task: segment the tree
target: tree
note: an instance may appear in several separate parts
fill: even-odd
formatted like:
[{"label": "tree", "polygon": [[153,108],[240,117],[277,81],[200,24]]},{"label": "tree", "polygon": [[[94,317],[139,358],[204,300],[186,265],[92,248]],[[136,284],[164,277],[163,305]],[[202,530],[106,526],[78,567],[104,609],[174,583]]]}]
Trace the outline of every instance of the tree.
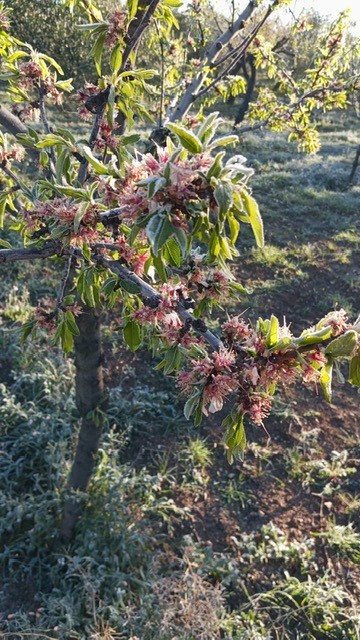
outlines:
[{"label": "tree", "polygon": [[[201,92],[210,66],[256,8],[251,2],[228,29],[207,48],[200,68],[168,117],[165,130],[153,136],[152,153],[140,153],[140,134],[123,132],[125,123],[131,126],[135,118],[149,118],[143,99],[155,71],[136,67],[136,51],[141,37],[153,19],[170,26],[176,22],[171,9],[176,0],[129,1],[126,9],[115,9],[104,21],[100,10],[88,0],[80,0],[90,22],[83,27],[96,39],[92,48],[99,84],[86,86],[79,92],[80,114],[92,123],[88,139],[76,139],[70,132],[50,124],[46,106],[48,101],[61,102],[63,93],[72,90],[70,81],[57,79],[63,70],[55,60],[10,36],[7,12],[1,4],[1,49],[4,75],[8,83],[8,97],[16,104],[16,116],[6,107],[0,107],[0,124],[18,139],[13,144],[6,134],[2,134],[0,164],[8,186],[1,194],[1,211],[23,239],[24,247],[12,248],[7,241],[1,240],[0,262],[51,258],[57,270],[63,269],[53,306],[37,309],[35,317],[23,326],[24,338],[41,329],[48,331],[52,344],[60,344],[66,353],[75,352],[77,405],[82,420],[61,527],[63,538],[71,538],[82,506],[77,493],[86,491],[94,466],[106,413],[103,382],[100,330],[100,310],[118,305],[124,339],[133,352],[146,343],[160,360],[157,366],[176,378],[186,400],[184,414],[199,424],[204,414],[220,412],[226,399],[230,407],[223,423],[229,461],[242,455],[246,442],[244,419],[261,425],[269,413],[276,388],[300,378],[306,383],[319,382],[326,397],[330,400],[332,372],[342,358],[350,359],[350,383],[360,385],[359,320],[351,324],[344,310],[331,311],[314,326],[295,337],[285,323],[281,327],[277,318],[259,319],[255,327],[240,317],[229,317],[216,334],[210,331],[203,317],[244,290],[231,274],[229,262],[238,256],[237,242],[241,223],[250,225],[258,247],[264,244],[262,219],[248,183],[252,174],[241,155],[226,158],[224,149],[237,143],[236,135],[216,135],[220,122],[217,112],[203,117],[195,132],[178,122]],[[25,152],[36,164],[28,178],[24,178],[19,165]],[[39,112],[42,131],[20,121]],[[104,46],[110,51],[110,74],[103,74],[102,60]]]}]

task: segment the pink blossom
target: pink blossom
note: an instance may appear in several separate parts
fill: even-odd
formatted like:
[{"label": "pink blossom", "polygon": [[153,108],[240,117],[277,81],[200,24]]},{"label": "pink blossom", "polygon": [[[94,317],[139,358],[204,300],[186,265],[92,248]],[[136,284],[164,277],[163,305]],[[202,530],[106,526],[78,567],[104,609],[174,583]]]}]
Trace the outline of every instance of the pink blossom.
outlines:
[{"label": "pink blossom", "polygon": [[235,391],[237,387],[237,380],[225,374],[219,374],[212,377],[211,382],[205,386],[204,391],[203,402],[204,402],[202,410],[205,415],[209,413],[214,413],[221,410],[223,406],[224,400],[229,394]]},{"label": "pink blossom", "polygon": [[343,308],[338,310],[335,310],[329,313],[325,316],[321,322],[321,326],[331,326],[332,328],[333,335],[337,336],[344,332],[349,326],[348,321],[348,317],[346,312]]},{"label": "pink blossom", "polygon": [[234,316],[222,325],[222,329],[224,333],[227,338],[233,341],[240,341],[246,339],[249,335],[251,330],[248,324],[238,316]]},{"label": "pink blossom", "polygon": [[231,371],[232,368],[235,362],[235,354],[233,351],[225,349],[226,348],[221,348],[218,352],[214,352],[212,355],[214,360],[214,368],[218,371],[224,370]]}]

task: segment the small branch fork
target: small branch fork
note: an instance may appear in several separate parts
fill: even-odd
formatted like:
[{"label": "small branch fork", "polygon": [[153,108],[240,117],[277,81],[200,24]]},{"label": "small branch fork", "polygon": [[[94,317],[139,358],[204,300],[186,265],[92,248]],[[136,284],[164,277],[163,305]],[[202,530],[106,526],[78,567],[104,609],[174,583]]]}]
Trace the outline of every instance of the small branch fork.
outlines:
[{"label": "small branch fork", "polygon": [[[112,261],[108,260],[102,256],[98,256],[95,261],[114,273],[124,280],[129,280],[140,287],[141,293],[144,297],[161,301],[163,298],[153,287],[122,265],[117,261]],[[185,307],[183,303],[179,301],[175,310],[184,324],[190,324],[204,339],[214,350],[218,351],[222,346],[221,340],[210,331],[209,331],[204,322],[194,317]]]},{"label": "small branch fork", "polygon": [[[175,106],[170,116],[169,120],[172,122],[182,119],[185,115],[197,97],[204,82],[208,74],[208,69],[213,66],[220,53],[223,49],[235,36],[239,32],[244,28],[245,23],[251,16],[256,8],[257,4],[254,0],[250,1],[243,11],[239,14],[237,19],[230,25],[229,29],[225,32],[213,42],[205,53],[203,65],[198,74],[196,75],[183,94],[180,100]],[[278,0],[275,0],[274,7]]]}]

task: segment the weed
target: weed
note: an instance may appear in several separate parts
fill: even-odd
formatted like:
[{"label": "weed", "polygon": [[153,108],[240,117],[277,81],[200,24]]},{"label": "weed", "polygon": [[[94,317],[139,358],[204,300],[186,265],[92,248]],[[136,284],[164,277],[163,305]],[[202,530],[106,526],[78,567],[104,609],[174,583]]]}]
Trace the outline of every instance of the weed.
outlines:
[{"label": "weed", "polygon": [[310,577],[302,581],[285,571],[285,579],[266,592],[257,594],[251,597],[247,608],[251,607],[259,617],[267,621],[267,627],[271,632],[271,637],[286,640],[356,640],[358,636],[358,617],[349,600],[349,595],[343,588],[333,584],[330,580],[328,575],[314,579]]},{"label": "weed", "polygon": [[352,562],[356,564],[360,564],[360,534],[355,531],[352,523],[343,526],[335,524],[334,522],[329,522],[326,529],[318,534],[313,534],[314,536],[318,536],[325,540],[328,546],[339,555],[347,558]]},{"label": "weed", "polygon": [[253,495],[246,486],[246,479],[243,474],[239,474],[238,479],[229,479],[226,484],[220,485],[220,490],[221,494],[227,503],[235,503],[243,509],[252,501]]},{"label": "weed", "polygon": [[329,495],[337,488],[341,485],[342,480],[347,478],[356,472],[356,468],[347,464],[348,456],[348,451],[344,450],[341,452],[333,451],[329,460],[323,459],[311,459],[308,455],[304,455],[298,448],[294,448],[287,453],[285,461],[288,472],[291,478],[295,479],[300,481],[303,487],[309,486],[318,488],[323,495]]}]

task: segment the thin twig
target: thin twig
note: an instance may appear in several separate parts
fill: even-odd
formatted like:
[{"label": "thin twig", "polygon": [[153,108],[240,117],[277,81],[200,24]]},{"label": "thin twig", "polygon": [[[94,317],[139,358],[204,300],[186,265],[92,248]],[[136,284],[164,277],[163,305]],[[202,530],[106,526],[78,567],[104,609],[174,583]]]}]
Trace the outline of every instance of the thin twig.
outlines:
[{"label": "thin twig", "polygon": [[[44,128],[46,134],[50,134],[51,130],[47,116],[45,106],[45,100],[46,91],[42,85],[39,89],[39,107],[41,120],[43,124]],[[55,154],[54,147],[50,147],[49,151],[50,159],[50,169],[53,175],[57,174],[56,173],[56,158]]]},{"label": "thin twig", "polygon": [[[15,182],[16,190],[20,190],[23,188],[22,187],[19,180],[16,175],[12,172],[12,170],[7,167],[5,161],[2,161],[0,165],[0,169],[10,178]],[[13,186],[12,190],[14,191],[15,189]]]},{"label": "thin twig", "polygon": [[198,92],[194,101],[209,91],[225,77],[229,75],[234,68],[245,55],[250,45],[256,37],[258,32],[272,13],[272,8],[268,8],[267,12],[255,27],[250,35],[237,47],[231,51],[218,62],[212,64],[213,67],[229,58],[234,57],[228,66],[216,77],[213,80],[210,84]]},{"label": "thin twig", "polygon": [[[312,90],[302,95],[296,102],[289,105],[286,112],[284,112],[283,116],[290,117],[295,109],[300,106],[306,99],[310,98],[315,97],[320,94],[330,92],[341,92],[345,89],[342,87],[327,86],[319,89]],[[267,118],[257,124],[240,127],[233,127],[240,133],[244,133],[249,131],[253,131],[261,129],[268,125],[272,118],[274,114],[273,111]]]},{"label": "thin twig", "polygon": [[70,249],[70,255],[66,261],[60,284],[57,295],[56,303],[54,311],[54,316],[57,316],[59,311],[62,307],[62,303],[65,293],[66,288],[69,278],[71,271],[72,264],[74,256],[74,252],[73,249]]},{"label": "thin twig", "polygon": [[160,96],[160,106],[159,111],[158,126],[162,128],[163,120],[164,101],[165,85],[165,56],[164,43],[160,33],[157,21],[154,21],[156,31],[157,33],[160,46],[161,65],[161,69]]}]

